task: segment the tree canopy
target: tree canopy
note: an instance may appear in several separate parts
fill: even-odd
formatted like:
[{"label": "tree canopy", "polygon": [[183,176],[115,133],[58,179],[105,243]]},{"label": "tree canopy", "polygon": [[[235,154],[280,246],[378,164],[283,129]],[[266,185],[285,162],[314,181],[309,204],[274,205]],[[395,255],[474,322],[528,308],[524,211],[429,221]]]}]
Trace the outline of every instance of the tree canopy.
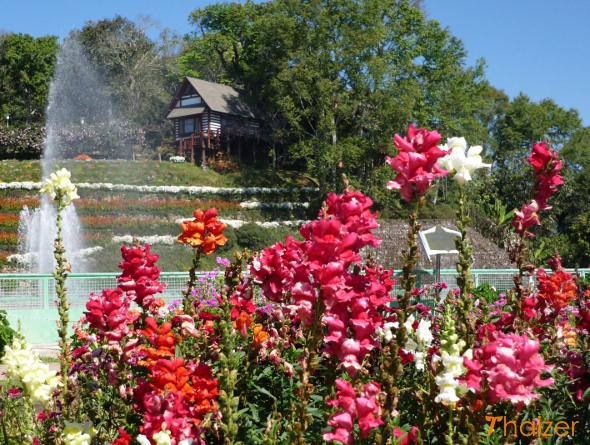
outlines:
[{"label": "tree canopy", "polygon": [[0,37],[0,109],[3,116],[10,115],[10,123],[15,126],[43,122],[47,103],[50,82],[54,71],[56,58],[59,48],[57,36],[46,36],[35,38],[28,34],[5,34]]},{"label": "tree canopy", "polygon": [[497,93],[483,77],[483,62],[472,68],[465,67],[465,50],[461,42],[435,21],[428,21],[420,8],[408,0],[310,1],[279,0],[262,4],[252,2],[215,4],[195,11],[191,16],[197,30],[181,59],[186,73],[198,73],[246,90],[262,113],[273,122],[276,138],[287,142],[292,157],[306,160],[308,169],[334,188],[342,171],[367,185],[372,171],[384,162],[384,155],[391,152],[392,134],[406,130],[409,121],[426,126],[439,126],[443,132],[471,133],[478,143],[487,140],[487,126],[492,122]]},{"label": "tree canopy", "polygon": [[113,19],[107,19],[94,22],[87,22],[83,28],[72,32],[68,38],[78,40],[82,46],[88,59],[96,68],[99,74],[106,84],[112,100],[119,112],[119,119],[124,119],[145,133],[149,146],[159,145],[169,130],[169,123],[162,120],[162,113],[177,85],[177,76],[173,75],[176,62],[177,41],[166,31],[162,31],[157,39],[149,39],[147,31],[156,26],[150,19],[142,19],[135,23],[125,18],[118,16]]}]

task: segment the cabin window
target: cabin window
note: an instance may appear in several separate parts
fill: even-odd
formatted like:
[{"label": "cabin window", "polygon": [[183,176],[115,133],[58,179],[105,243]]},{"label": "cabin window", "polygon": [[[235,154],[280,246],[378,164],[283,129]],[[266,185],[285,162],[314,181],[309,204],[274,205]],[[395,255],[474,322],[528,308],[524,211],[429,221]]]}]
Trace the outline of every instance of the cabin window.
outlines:
[{"label": "cabin window", "polygon": [[195,121],[193,117],[189,118],[183,119],[182,124],[182,133],[193,133],[195,130]]},{"label": "cabin window", "polygon": [[183,96],[180,101],[180,107],[184,107],[193,105],[197,105],[202,103],[202,100],[200,96],[196,95],[192,95],[190,96]]}]

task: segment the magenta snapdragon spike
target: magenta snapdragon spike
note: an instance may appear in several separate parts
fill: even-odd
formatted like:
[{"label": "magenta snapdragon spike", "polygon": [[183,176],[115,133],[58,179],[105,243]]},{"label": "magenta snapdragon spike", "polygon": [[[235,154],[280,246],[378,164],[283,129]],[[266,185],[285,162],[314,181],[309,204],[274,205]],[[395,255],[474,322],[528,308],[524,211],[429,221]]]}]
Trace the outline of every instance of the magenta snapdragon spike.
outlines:
[{"label": "magenta snapdragon spike", "polygon": [[86,320],[89,324],[89,329],[97,329],[97,339],[100,341],[105,340],[109,343],[112,342],[116,343],[120,342],[123,337],[127,336],[130,332],[129,326],[136,320],[138,316],[130,312],[131,298],[122,299],[122,290],[117,288],[113,290],[106,289],[99,295],[93,293],[89,295],[89,300],[86,305],[88,311],[84,313]]},{"label": "magenta snapdragon spike", "polygon": [[367,246],[377,247],[380,241],[371,232],[378,227],[376,216],[368,210],[372,204],[371,199],[357,191],[340,195],[329,194],[319,219],[305,225],[299,230],[305,241],[298,241],[288,237],[284,243],[279,243],[262,251],[259,257],[253,261],[250,271],[255,282],[261,286],[264,296],[272,301],[281,303],[308,328],[313,325],[319,300],[324,311],[320,316],[322,322],[328,329],[324,342],[324,352],[336,355],[351,377],[361,368],[361,363],[365,356],[378,346],[376,330],[384,324],[378,310],[391,301],[389,294],[394,282],[390,279],[392,272],[379,269],[362,268],[362,275],[352,273],[351,266],[361,264],[360,250]]},{"label": "magenta snapdragon spike", "polygon": [[559,174],[562,168],[563,162],[558,159],[558,154],[556,150],[547,149],[547,145],[544,141],[538,144],[533,144],[533,149],[529,158],[527,158],[527,162],[533,166],[536,176],[535,192],[534,197],[541,210],[548,209],[547,204],[547,200],[556,192],[558,187],[564,183],[562,178]]},{"label": "magenta snapdragon spike", "polygon": [[527,335],[507,334],[498,331],[492,330],[487,333],[488,341],[473,351],[473,360],[464,359],[465,366],[468,370],[465,377],[465,382],[470,389],[476,393],[484,392],[483,396],[492,404],[502,401],[509,401],[519,409],[542,396],[532,391],[538,388],[552,385],[554,382],[552,378],[543,379],[540,373],[550,371],[552,366],[546,365],[543,358],[539,353],[540,344],[538,339],[531,339]]},{"label": "magenta snapdragon spike", "polygon": [[379,384],[375,382],[371,382],[364,384],[359,394],[347,380],[336,379],[335,385],[337,390],[335,399],[328,400],[328,405],[337,407],[338,411],[332,415],[328,421],[328,425],[333,427],[333,431],[323,435],[324,440],[329,441],[339,441],[345,444],[354,444],[354,440],[352,435],[353,427],[356,422],[359,426],[361,438],[366,439],[374,428],[383,425],[383,421],[379,414],[378,398],[381,388]]},{"label": "magenta snapdragon spike", "polygon": [[387,157],[386,161],[397,174],[394,180],[387,183],[387,188],[400,191],[406,202],[411,202],[415,195],[423,196],[430,187],[434,179],[447,175],[448,171],[440,167],[436,161],[448,154],[437,146],[442,137],[436,130],[430,132],[423,128],[416,129],[411,123],[408,128],[408,134],[405,139],[396,133],[393,144],[400,150],[394,158]]},{"label": "magenta snapdragon spike", "polygon": [[534,145],[530,156],[527,161],[533,168],[535,172],[535,183],[533,189],[531,201],[524,205],[520,210],[516,211],[511,223],[517,233],[523,236],[529,237],[534,236],[528,229],[535,225],[541,225],[538,214],[539,210],[546,210],[551,208],[547,204],[548,199],[557,191],[559,186],[563,184],[563,179],[559,173],[562,168],[563,162],[558,159],[558,153],[554,150],[547,148],[546,142],[542,142]]}]

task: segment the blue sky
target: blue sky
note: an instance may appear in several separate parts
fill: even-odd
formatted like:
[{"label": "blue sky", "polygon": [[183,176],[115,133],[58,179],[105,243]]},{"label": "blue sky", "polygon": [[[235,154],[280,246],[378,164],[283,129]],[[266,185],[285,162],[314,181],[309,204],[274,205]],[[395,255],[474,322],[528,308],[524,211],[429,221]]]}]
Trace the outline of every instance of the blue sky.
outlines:
[{"label": "blue sky", "polygon": [[[429,18],[437,20],[463,41],[468,53],[467,63],[471,65],[479,58],[486,58],[486,76],[491,84],[513,97],[522,91],[535,101],[551,98],[564,108],[577,108],[586,126],[590,124],[590,34],[587,27],[590,22],[590,0],[424,0]],[[148,16],[182,35],[192,31],[187,19],[190,12],[211,2],[202,0],[96,0],[92,1],[68,0],[0,0],[0,31],[27,33],[36,37],[51,34],[62,38],[73,29],[80,29],[88,19],[94,21],[120,15],[135,21],[140,16]]]},{"label": "blue sky", "polygon": [[462,41],[468,52],[467,64],[471,65],[479,58],[484,58],[487,64],[486,76],[492,85],[504,91],[512,98],[522,92],[536,102],[549,97],[562,107],[578,109],[585,126],[590,125],[590,34],[588,26],[590,19],[590,1],[586,0],[425,0],[425,5],[429,18],[437,20]]}]

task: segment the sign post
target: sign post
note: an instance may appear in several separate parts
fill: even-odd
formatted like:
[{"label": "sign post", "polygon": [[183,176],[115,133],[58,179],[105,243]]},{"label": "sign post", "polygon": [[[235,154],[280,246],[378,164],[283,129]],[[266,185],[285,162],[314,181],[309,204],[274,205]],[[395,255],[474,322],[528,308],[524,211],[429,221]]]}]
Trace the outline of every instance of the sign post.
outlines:
[{"label": "sign post", "polygon": [[457,237],[461,236],[460,232],[440,226],[435,226],[429,229],[419,231],[419,235],[420,241],[429,261],[432,261],[432,257],[435,256],[435,282],[440,282],[441,259],[441,255],[446,254],[458,254],[455,244]]}]

